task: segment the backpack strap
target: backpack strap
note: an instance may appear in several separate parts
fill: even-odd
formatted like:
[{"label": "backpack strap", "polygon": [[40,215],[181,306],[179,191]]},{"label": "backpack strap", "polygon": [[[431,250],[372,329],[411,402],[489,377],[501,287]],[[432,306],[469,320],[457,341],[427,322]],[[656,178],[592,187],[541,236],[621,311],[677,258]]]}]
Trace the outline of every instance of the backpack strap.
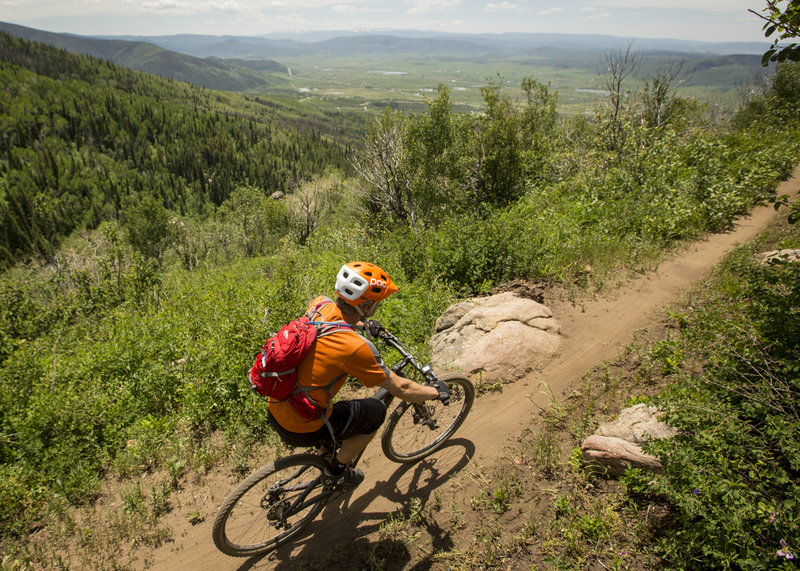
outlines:
[{"label": "backpack strap", "polygon": [[321,316],[321,309],[325,306],[334,302],[329,298],[323,295],[323,298],[306,312],[305,315],[309,320],[313,320],[317,316]]},{"label": "backpack strap", "polygon": [[[263,378],[270,377],[279,378],[283,376],[296,371],[296,368],[292,368],[281,372],[273,372],[263,371],[257,374]],[[278,400],[274,402],[279,402]],[[273,397],[268,397],[271,398]]]},{"label": "backpack strap", "polygon": [[323,386],[307,386],[301,385],[297,382],[297,387],[291,394],[295,394],[303,392],[310,398],[309,392],[315,390],[328,390],[329,402],[328,408],[329,408],[332,400],[333,394],[333,386],[345,376],[344,374],[336,377],[329,383]]},{"label": "backpack strap", "polygon": [[307,323],[314,326],[317,330],[317,338],[333,333],[340,330],[348,330],[355,331],[356,327],[343,321],[327,321],[315,320],[316,317],[322,318],[321,310],[323,307],[333,302],[330,298],[324,297],[304,314],[309,321]]},{"label": "backpack strap", "polygon": [[333,388],[336,383],[347,375],[343,374],[336,377],[327,385],[319,387],[307,387],[296,383],[296,389],[290,394],[296,394],[302,392],[304,392],[309,399],[313,401],[309,393],[313,390],[323,389],[328,391],[328,405],[320,414],[319,419],[323,421],[331,436],[333,442],[334,450],[336,447],[336,437],[331,424],[328,419],[328,415],[333,403]]},{"label": "backpack strap", "polygon": [[345,322],[339,321],[332,322],[320,321],[309,321],[308,323],[316,327],[317,329],[317,333],[316,337],[319,338],[341,330],[346,330],[355,331],[356,327]]},{"label": "backpack strap", "polygon": [[[330,298],[324,297],[305,313],[305,317],[309,320],[308,323],[316,328],[318,338],[343,330],[356,331],[356,327],[343,321],[334,321],[334,322],[315,320],[316,317],[322,317],[321,310],[323,307],[333,302]],[[296,388],[291,394],[296,394],[302,392],[311,400],[310,391],[322,389],[328,391],[328,405],[321,413],[319,417],[327,428],[330,434],[335,450],[336,444],[336,438],[331,424],[328,418],[328,414],[333,403],[333,386],[345,376],[344,374],[334,378],[331,382],[324,386],[304,386],[297,382]]]}]

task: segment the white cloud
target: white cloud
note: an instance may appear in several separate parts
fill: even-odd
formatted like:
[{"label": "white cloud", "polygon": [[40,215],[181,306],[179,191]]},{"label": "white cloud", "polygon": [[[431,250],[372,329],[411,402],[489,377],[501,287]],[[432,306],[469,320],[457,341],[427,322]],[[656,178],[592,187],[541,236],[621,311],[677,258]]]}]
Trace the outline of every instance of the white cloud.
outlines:
[{"label": "white cloud", "polygon": [[379,4],[371,3],[357,3],[337,4],[332,6],[331,10],[337,13],[346,15],[355,14],[369,14],[396,13],[398,9],[383,6]]},{"label": "white cloud", "polygon": [[435,12],[443,12],[459,6],[461,4],[461,0],[411,0],[412,7],[406,12],[409,14],[419,14]]},{"label": "white cloud", "polygon": [[557,13],[564,12],[567,10],[564,8],[555,7],[550,9],[544,10],[537,12],[537,14],[542,15],[548,15]]},{"label": "white cloud", "polygon": [[[761,23],[747,9],[758,9],[758,0],[480,0],[273,0],[68,0],[0,0],[0,19],[38,29],[85,34],[136,34],[149,35],[171,33],[252,34],[304,29],[417,29],[462,32],[540,31],[563,30],[617,35],[634,32],[645,37],[667,37],[737,41],[762,41]],[[501,21],[501,14],[516,14],[527,10],[532,17]],[[584,28],[571,26],[580,21]]]},{"label": "white cloud", "polygon": [[188,14],[195,13],[200,13],[238,11],[244,8],[237,0],[210,0],[199,2],[195,2],[187,0],[149,0],[141,3],[142,8],[147,11]]},{"label": "white cloud", "polygon": [[720,12],[745,12],[759,3],[752,0],[593,0],[591,4],[604,8],[610,7],[641,8],[680,9],[684,10]]},{"label": "white cloud", "polygon": [[507,1],[505,1],[498,3],[487,3],[484,9],[487,12],[512,11],[517,9],[518,5]]},{"label": "white cloud", "polygon": [[607,19],[611,17],[611,14],[607,12],[603,12],[599,13],[592,13],[591,15],[580,18],[583,20],[594,20]]},{"label": "white cloud", "polygon": [[350,14],[360,11],[368,10],[370,5],[374,4],[374,0],[351,0],[345,4],[338,0],[188,0],[146,0],[140,3],[135,0],[121,0],[126,5],[139,5],[143,11],[151,13],[192,14],[210,14],[223,12],[240,14],[242,18],[249,19],[255,14],[264,14],[278,12],[291,12],[298,13],[308,10],[316,10],[327,8],[341,14]]},{"label": "white cloud", "polygon": [[360,7],[375,4],[375,0],[351,0],[346,3],[342,3],[342,0],[270,0],[266,1],[262,0],[241,0],[246,3],[249,9],[253,11],[267,11],[271,9],[287,9],[298,10],[328,8],[341,12],[348,9],[360,9]]}]

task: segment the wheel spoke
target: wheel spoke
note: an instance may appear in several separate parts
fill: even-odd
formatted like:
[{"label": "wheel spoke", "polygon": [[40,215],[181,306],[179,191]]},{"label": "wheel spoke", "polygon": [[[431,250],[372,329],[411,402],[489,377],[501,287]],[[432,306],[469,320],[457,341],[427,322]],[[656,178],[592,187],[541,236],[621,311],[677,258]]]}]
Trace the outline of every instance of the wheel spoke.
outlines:
[{"label": "wheel spoke", "polygon": [[230,495],[221,508],[214,525],[214,541],[218,548],[229,555],[246,556],[266,553],[296,533],[316,516],[331,495],[319,486],[321,474],[324,464],[319,457],[312,455],[297,455],[281,459],[255,473],[246,480]]},{"label": "wheel spoke", "polygon": [[418,460],[432,453],[443,445],[461,424],[469,411],[474,399],[474,390],[469,380],[458,375],[442,375],[440,379],[447,382],[451,392],[450,404],[446,406],[438,400],[417,404],[401,403],[393,412],[387,422],[382,438],[382,446],[387,457],[398,462],[409,462]]}]

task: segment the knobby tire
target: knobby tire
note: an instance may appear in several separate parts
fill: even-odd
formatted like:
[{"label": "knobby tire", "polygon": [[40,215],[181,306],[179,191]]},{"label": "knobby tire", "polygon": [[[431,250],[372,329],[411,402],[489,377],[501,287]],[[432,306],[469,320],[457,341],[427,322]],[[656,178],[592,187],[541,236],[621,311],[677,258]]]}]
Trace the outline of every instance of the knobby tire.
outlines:
[{"label": "knobby tire", "polygon": [[[394,409],[385,425],[381,440],[383,452],[390,460],[401,463],[416,462],[440,449],[462,424],[470,410],[474,400],[474,386],[465,376],[455,373],[439,375],[439,380],[445,381],[450,388],[451,394],[450,405],[445,405],[437,400],[414,404],[402,402]],[[436,425],[432,426],[428,419],[435,419]]]},{"label": "knobby tire", "polygon": [[[299,454],[279,459],[253,473],[228,496],[220,508],[213,525],[213,540],[218,549],[229,556],[246,557],[266,554],[296,535],[319,514],[332,493],[323,489],[318,480],[325,467],[324,459],[314,454]],[[297,476],[282,485],[278,484],[294,475]],[[294,509],[296,513],[283,517],[286,512]],[[293,504],[303,506],[298,509]]]}]

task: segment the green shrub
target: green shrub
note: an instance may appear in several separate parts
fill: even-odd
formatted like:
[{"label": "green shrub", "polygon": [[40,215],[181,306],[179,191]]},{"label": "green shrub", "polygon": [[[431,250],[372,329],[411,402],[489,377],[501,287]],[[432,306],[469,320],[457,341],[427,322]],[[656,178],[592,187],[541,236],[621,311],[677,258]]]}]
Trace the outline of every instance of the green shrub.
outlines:
[{"label": "green shrub", "polygon": [[[684,569],[711,568],[757,569],[789,567],[791,561],[778,553],[796,552],[800,543],[800,397],[800,333],[798,329],[800,301],[800,268],[795,264],[760,264],[752,246],[741,249],[728,259],[710,286],[714,292],[705,303],[695,305],[682,320],[683,339],[659,344],[664,369],[676,377],[671,389],[658,399],[659,406],[668,411],[667,421],[681,431],[677,438],[649,445],[664,463],[664,475],[657,477],[656,491],[674,507],[675,518],[658,548],[672,567]],[[702,374],[691,374],[673,355],[690,353],[704,362]]]}]

